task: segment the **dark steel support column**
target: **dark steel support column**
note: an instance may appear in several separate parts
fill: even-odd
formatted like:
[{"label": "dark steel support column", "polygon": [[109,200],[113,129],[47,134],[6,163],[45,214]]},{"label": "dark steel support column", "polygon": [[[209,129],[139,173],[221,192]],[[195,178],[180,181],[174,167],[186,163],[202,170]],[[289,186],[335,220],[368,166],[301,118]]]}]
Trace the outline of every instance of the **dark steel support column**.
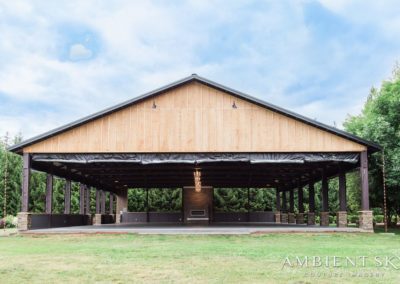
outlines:
[{"label": "dark steel support column", "polygon": [[346,190],[346,176],[344,171],[341,171],[339,174],[339,211],[347,211],[347,207]]},{"label": "dark steel support column", "polygon": [[66,180],[65,186],[64,205],[64,214],[70,214],[71,204],[71,182],[70,180]]},{"label": "dark steel support column", "polygon": [[91,199],[91,188],[86,186],[85,185],[86,191],[85,208],[85,214],[86,214],[90,215],[91,213],[90,203]]},{"label": "dark steel support column", "polygon": [[23,179],[22,184],[21,205],[21,211],[24,212],[28,212],[29,210],[29,189],[30,185],[31,165],[31,158],[30,154],[24,152],[23,157]]},{"label": "dark steel support column", "polygon": [[328,180],[324,169],[322,176],[322,207],[321,211],[324,212],[329,212],[328,194]]},{"label": "dark steel support column", "polygon": [[292,189],[290,189],[289,194],[290,194],[289,197],[290,206],[289,211],[290,213],[294,213],[294,190]]},{"label": "dark steel support column", "polygon": [[251,221],[250,220],[250,189],[248,186],[247,191],[247,222]]},{"label": "dark steel support column", "polygon": [[105,214],[105,210],[106,198],[106,194],[104,190],[100,190],[101,203],[100,204],[100,210],[101,214]]},{"label": "dark steel support column", "polygon": [[315,213],[315,196],[314,183],[315,182],[311,181],[309,183],[309,212]]},{"label": "dark steel support column", "polygon": [[83,215],[84,213],[85,215],[85,185],[81,183],[79,189],[79,201],[80,207],[79,214]]},{"label": "dark steel support column", "polygon": [[46,196],[45,213],[48,214],[52,214],[52,207],[53,189],[53,177],[51,174],[47,174],[46,179]]},{"label": "dark steel support column", "polygon": [[369,203],[369,195],[368,174],[368,158],[367,151],[363,151],[360,155],[360,165],[361,185],[361,209],[362,211],[366,211],[370,210]]},{"label": "dark steel support column", "polygon": [[287,203],[286,192],[284,189],[282,192],[282,210],[283,212],[287,212]]},{"label": "dark steel support column", "polygon": [[303,196],[303,188],[300,184],[300,183],[299,181],[298,190],[298,209],[299,213],[304,213],[304,209]]},{"label": "dark steel support column", "polygon": [[112,214],[110,215],[114,214],[114,194],[111,192],[110,191],[109,198],[109,214]]},{"label": "dark steel support column", "polygon": [[96,192],[96,212],[94,213],[99,214],[100,214],[101,210],[100,199],[100,190],[96,189],[95,188]]},{"label": "dark steel support column", "polygon": [[[149,188],[146,188],[146,220],[147,222],[151,221],[149,219]],[[183,203],[183,187],[182,189],[182,205]],[[183,209],[182,207],[182,211],[183,212]],[[182,221],[183,219],[184,218],[182,217]],[[182,214],[182,216],[184,215],[183,214],[183,213]]]},{"label": "dark steel support column", "polygon": [[278,188],[276,188],[276,211],[281,211],[281,205],[280,192]]}]

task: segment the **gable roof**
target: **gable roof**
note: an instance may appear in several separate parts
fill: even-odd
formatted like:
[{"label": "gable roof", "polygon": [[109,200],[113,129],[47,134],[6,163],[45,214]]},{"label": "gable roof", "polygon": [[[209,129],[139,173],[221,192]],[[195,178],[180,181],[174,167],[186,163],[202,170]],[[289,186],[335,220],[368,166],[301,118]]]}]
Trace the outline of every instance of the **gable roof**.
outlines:
[{"label": "gable roof", "polygon": [[195,74],[149,92],[137,97],[114,106],[103,110],[70,123],[16,144],[7,149],[14,152],[20,153],[23,148],[41,141],[91,121],[110,114],[149,98],[191,82],[198,82],[227,93],[278,113],[315,127],[329,132],[368,147],[368,151],[373,152],[379,151],[382,148],[377,144],[346,132],[311,119],[293,112],[248,95],[220,84],[199,76]]}]

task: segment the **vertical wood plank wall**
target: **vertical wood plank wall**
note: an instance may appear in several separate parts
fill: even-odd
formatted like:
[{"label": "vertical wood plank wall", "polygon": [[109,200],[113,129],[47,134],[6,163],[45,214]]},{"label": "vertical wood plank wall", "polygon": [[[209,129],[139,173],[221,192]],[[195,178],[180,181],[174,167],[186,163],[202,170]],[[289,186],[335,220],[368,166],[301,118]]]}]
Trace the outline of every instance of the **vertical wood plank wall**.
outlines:
[{"label": "vertical wood plank wall", "polygon": [[[147,100],[143,101],[111,114],[24,148],[24,152],[29,153],[129,152],[328,152],[363,151],[367,147],[282,115],[197,82],[192,82]],[[153,108],[153,101],[157,107]],[[232,107],[234,102],[237,108]]]}]

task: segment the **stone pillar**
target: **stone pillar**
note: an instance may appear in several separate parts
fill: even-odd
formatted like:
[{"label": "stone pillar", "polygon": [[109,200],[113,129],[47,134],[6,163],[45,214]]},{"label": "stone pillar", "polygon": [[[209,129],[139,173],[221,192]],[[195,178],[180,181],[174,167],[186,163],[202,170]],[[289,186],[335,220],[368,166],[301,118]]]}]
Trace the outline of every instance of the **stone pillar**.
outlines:
[{"label": "stone pillar", "polygon": [[30,229],[31,225],[31,220],[30,213],[26,212],[20,212],[17,214],[18,222],[18,230],[21,231],[25,231]]},{"label": "stone pillar", "polygon": [[296,216],[296,224],[304,224],[304,213],[298,213]]},{"label": "stone pillar", "polygon": [[281,207],[280,192],[278,188],[276,188],[276,204],[275,219],[275,223],[281,223]]},{"label": "stone pillar", "polygon": [[369,207],[369,196],[368,173],[368,158],[367,151],[363,151],[360,155],[360,165],[361,187],[361,210],[359,213],[359,227],[364,230],[373,231],[373,217],[372,212]]},{"label": "stone pillar", "polygon": [[320,226],[329,226],[329,212],[320,212]]},{"label": "stone pillar", "polygon": [[373,216],[372,211],[368,210],[369,211],[359,211],[359,228],[369,231],[373,231]]},{"label": "stone pillar", "polygon": [[94,215],[93,224],[94,225],[101,225],[102,223],[102,214],[95,213],[97,214]]},{"label": "stone pillar", "polygon": [[347,211],[338,211],[336,215],[337,219],[336,218],[337,223],[337,227],[347,227]]},{"label": "stone pillar", "polygon": [[288,214],[283,212],[282,214],[281,212],[281,223],[283,224],[287,224],[288,222]]},{"label": "stone pillar", "polygon": [[326,175],[325,170],[323,170],[322,179],[322,189],[321,187],[322,194],[322,206],[320,214],[320,225],[323,226],[329,226],[329,213],[328,194],[328,180]]},{"label": "stone pillar", "polygon": [[70,180],[66,180],[65,186],[64,199],[64,214],[70,214],[71,206],[71,182]]},{"label": "stone pillar", "polygon": [[296,222],[295,214],[291,212],[290,212],[286,215],[288,215],[288,223],[291,224],[295,224]]},{"label": "stone pillar", "polygon": [[80,184],[79,191],[79,203],[80,207],[79,214],[83,215],[84,213],[85,215],[85,188],[84,184]]},{"label": "stone pillar", "polygon": [[127,189],[121,189],[120,189],[118,194],[117,192],[117,196],[116,215],[116,223],[120,223],[121,217],[122,212],[127,211],[128,205],[128,193]]},{"label": "stone pillar", "polygon": [[31,166],[31,158],[30,154],[24,152],[23,157],[23,179],[22,184],[21,205],[21,211],[24,212],[28,212],[29,210],[29,190],[30,186]]},{"label": "stone pillar", "polygon": [[48,214],[52,214],[52,207],[53,189],[53,177],[51,174],[47,174],[46,179],[46,196],[45,213]]},{"label": "stone pillar", "polygon": [[337,213],[336,219],[337,223],[337,227],[346,227],[347,225],[347,211],[346,190],[346,178],[345,173],[346,172],[342,171],[339,174],[339,210]]},{"label": "stone pillar", "polygon": [[307,215],[307,225],[315,225],[315,196],[314,183],[315,182],[311,181],[309,183],[309,211]]},{"label": "stone pillar", "polygon": [[307,225],[315,225],[315,213],[313,212],[308,212],[307,215]]}]

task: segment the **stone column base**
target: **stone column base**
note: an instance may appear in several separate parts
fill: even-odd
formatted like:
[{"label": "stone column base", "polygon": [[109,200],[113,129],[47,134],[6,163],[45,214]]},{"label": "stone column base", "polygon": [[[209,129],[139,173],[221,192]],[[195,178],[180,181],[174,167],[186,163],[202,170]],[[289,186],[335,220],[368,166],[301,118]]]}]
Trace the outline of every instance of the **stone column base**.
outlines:
[{"label": "stone column base", "polygon": [[304,224],[304,213],[298,213],[296,217],[296,224]]},{"label": "stone column base", "polygon": [[337,217],[336,221],[337,223],[337,227],[347,227],[347,211],[338,211],[336,217]]},{"label": "stone column base", "polygon": [[315,225],[315,213],[313,212],[308,212],[307,215],[307,225]]},{"label": "stone column base", "polygon": [[102,214],[95,214],[94,217],[93,221],[93,225],[101,225],[102,223]]},{"label": "stone column base", "polygon": [[121,222],[121,214],[117,213],[116,215],[115,213],[115,222],[116,224],[120,224]]},{"label": "stone column base", "polygon": [[365,230],[369,231],[373,231],[373,216],[372,211],[359,211],[359,228]]},{"label": "stone column base", "polygon": [[286,213],[282,213],[281,216],[281,223],[286,224],[288,223],[288,214]]},{"label": "stone column base", "polygon": [[288,213],[288,223],[293,224],[297,223],[296,222],[295,214],[293,213]]},{"label": "stone column base", "polygon": [[90,214],[86,214],[87,218],[87,224],[85,225],[92,225],[92,215]]},{"label": "stone column base", "polygon": [[281,213],[279,212],[275,212],[274,217],[275,215],[275,223],[281,223]]},{"label": "stone column base", "polygon": [[31,222],[30,213],[28,212],[20,212],[17,214],[18,222],[18,230],[21,231],[25,231],[30,229],[31,227]]},{"label": "stone column base", "polygon": [[320,226],[329,226],[329,212],[320,212]]}]

